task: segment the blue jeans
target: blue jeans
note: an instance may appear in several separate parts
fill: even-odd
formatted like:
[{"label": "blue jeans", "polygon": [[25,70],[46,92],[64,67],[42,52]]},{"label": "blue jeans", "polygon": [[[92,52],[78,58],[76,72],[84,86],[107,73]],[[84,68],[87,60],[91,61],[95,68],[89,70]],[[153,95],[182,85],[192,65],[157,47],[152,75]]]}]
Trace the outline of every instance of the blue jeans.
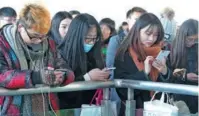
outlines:
[{"label": "blue jeans", "polygon": [[110,99],[112,101],[116,101],[117,105],[117,114],[119,114],[121,106],[121,100],[118,95],[115,88],[111,88]]}]

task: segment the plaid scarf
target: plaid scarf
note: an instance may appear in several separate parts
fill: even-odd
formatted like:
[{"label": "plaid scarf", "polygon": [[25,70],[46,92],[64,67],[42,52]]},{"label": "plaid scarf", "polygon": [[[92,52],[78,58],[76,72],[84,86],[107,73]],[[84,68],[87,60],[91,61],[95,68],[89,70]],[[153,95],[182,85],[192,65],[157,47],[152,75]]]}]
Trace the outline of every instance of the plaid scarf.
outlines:
[{"label": "plaid scarf", "polygon": [[[25,70],[29,69],[31,70],[38,71],[44,68],[44,54],[48,48],[48,42],[46,39],[43,43],[42,41],[42,47],[40,51],[36,52],[32,50],[28,49],[27,45],[23,42],[19,34],[16,30],[16,27],[12,25],[9,26],[7,26],[4,30],[3,29],[5,37],[14,51],[16,55],[19,59],[18,59],[20,63],[21,69],[21,70]],[[48,110],[48,106],[47,101],[44,101],[42,100],[42,96],[41,94],[38,94],[34,95],[26,95],[22,97],[23,96],[14,96],[13,101],[17,106],[21,107],[21,108],[23,115],[24,116],[32,116],[34,112],[35,113],[40,113],[35,115],[39,116],[39,114],[44,114],[41,112],[45,112],[43,110],[43,102],[44,102],[46,111]],[[44,100],[47,100],[46,96],[44,94]],[[31,62],[27,62],[28,59]],[[23,98],[23,103],[22,101]]]}]

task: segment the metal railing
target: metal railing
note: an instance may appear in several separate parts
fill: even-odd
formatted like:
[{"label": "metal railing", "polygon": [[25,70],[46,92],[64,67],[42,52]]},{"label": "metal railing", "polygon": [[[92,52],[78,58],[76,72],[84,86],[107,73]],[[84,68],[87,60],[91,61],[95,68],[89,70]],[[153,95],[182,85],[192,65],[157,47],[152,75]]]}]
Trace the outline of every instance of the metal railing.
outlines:
[{"label": "metal railing", "polygon": [[182,94],[189,95],[198,96],[199,92],[199,90],[198,86],[189,85],[177,84],[168,83],[152,82],[145,81],[125,80],[113,80],[115,81],[99,82],[89,81],[79,82],[75,82],[70,84],[66,86],[60,87],[41,87],[37,88],[21,89],[13,90],[2,88],[0,88],[0,96],[10,96],[19,95],[36,94],[40,93],[59,92],[79,91],[86,90],[92,90],[100,88],[104,88],[104,92],[102,104],[104,107],[102,110],[102,115],[105,116],[110,116],[110,113],[108,109],[110,108],[109,92],[109,88],[115,88],[113,87],[120,88],[128,88],[128,99],[126,102],[126,116],[135,116],[135,110],[131,110],[134,109],[135,109],[134,90],[135,89],[139,89],[144,90],[165,92],[172,93]]},{"label": "metal railing", "polygon": [[64,92],[77,91],[88,90],[92,90],[100,88],[108,88],[115,87],[114,83],[113,81],[101,82],[88,81],[85,81],[81,82],[74,82],[65,86],[59,87],[51,87],[47,86],[35,88],[23,89],[9,90],[11,89],[0,88],[0,96],[8,95],[7,96],[19,95],[36,94],[41,93],[58,92]]},{"label": "metal railing", "polygon": [[179,84],[166,83],[158,82],[142,81],[126,80],[116,80],[115,83],[116,87],[120,87],[136,89],[147,90],[152,91],[150,90],[156,91],[172,93],[183,94],[187,95],[191,95],[198,96],[199,90],[198,86],[189,85]]},{"label": "metal railing", "polygon": [[68,85],[61,87],[46,87],[48,86],[35,88],[23,89],[15,89],[11,90],[11,89],[0,88],[0,96],[5,96],[3,95],[9,96],[18,95],[35,94],[39,93],[58,92],[64,92],[77,91],[88,90],[92,90],[100,88],[115,88],[113,87],[120,88],[129,88],[134,89],[149,90],[172,93],[176,93],[181,94],[198,96],[199,91],[198,86],[187,85],[179,84],[166,83],[156,82],[143,81],[127,80],[121,80],[117,79],[113,81],[101,82],[91,81],[75,82],[74,82]]}]

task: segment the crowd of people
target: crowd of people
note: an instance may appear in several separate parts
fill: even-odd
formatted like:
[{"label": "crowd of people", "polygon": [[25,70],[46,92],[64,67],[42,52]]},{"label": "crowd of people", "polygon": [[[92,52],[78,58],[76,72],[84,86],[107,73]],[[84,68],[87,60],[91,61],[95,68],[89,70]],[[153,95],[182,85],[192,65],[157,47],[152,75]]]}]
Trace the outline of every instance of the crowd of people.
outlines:
[{"label": "crowd of people", "polygon": [[[73,82],[84,81],[106,81],[116,79],[125,79],[147,81],[193,85],[198,86],[198,20],[194,19],[188,19],[178,27],[174,19],[175,13],[171,8],[165,8],[160,18],[140,7],[134,7],[128,10],[126,14],[126,21],[123,21],[118,31],[116,28],[114,19],[108,18],[103,18],[98,22],[95,17],[87,13],[82,13],[76,10],[70,11],[58,11],[51,20],[50,12],[44,6],[36,4],[25,5],[18,15],[14,9],[10,7],[4,7],[0,9],[0,87],[8,89],[33,88],[47,86],[53,87],[60,86],[64,86]],[[56,114],[59,114],[59,110],[64,109],[81,108],[81,104],[89,104],[97,90],[89,90],[85,91],[69,92],[13,96],[0,96],[0,116],[11,115],[17,116],[21,115],[26,116],[39,116],[48,111],[52,111]],[[110,88],[110,100],[116,101],[118,114],[120,116],[125,115],[125,105],[124,103],[127,99],[127,89],[121,88]],[[170,94],[174,101],[183,101],[188,108],[189,113],[198,113],[198,97],[188,95]],[[134,99],[136,102],[136,109],[143,109],[143,105],[145,101],[150,101],[154,93],[153,91],[139,90],[134,90]],[[169,56],[161,59],[156,58],[161,50],[170,50]],[[75,110],[73,115],[78,116],[82,110]],[[106,69],[115,67],[115,70],[108,70]],[[158,94],[156,98],[161,97]]]}]

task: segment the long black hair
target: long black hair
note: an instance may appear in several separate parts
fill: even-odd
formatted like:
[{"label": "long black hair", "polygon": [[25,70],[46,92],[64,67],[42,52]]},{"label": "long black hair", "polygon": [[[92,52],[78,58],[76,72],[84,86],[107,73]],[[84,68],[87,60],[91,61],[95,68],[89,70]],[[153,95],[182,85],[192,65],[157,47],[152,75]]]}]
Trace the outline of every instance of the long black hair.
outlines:
[{"label": "long black hair", "polygon": [[[64,40],[58,48],[59,49],[62,56],[68,63],[70,67],[73,71],[77,69],[79,67],[82,73],[86,73],[87,71],[87,61],[89,61],[98,68],[103,68],[104,64],[103,63],[101,52],[101,36],[102,38],[100,27],[98,23],[94,17],[88,14],[81,14],[79,15],[73,19],[69,27],[68,32],[65,37]],[[93,26],[96,26],[97,30],[97,39],[100,41],[97,41],[91,50],[87,53],[84,52],[84,46],[83,48],[84,42],[84,40],[87,35],[89,28]]]},{"label": "long black hair", "polygon": [[[158,17],[151,13],[144,13],[144,14],[140,16],[140,18],[136,21],[134,25],[131,29],[128,36],[122,43],[118,51],[118,56],[124,56],[125,52],[129,49],[128,48],[132,46],[134,50],[138,56],[138,58],[140,61],[144,61],[146,56],[141,43],[140,39],[140,33],[141,29],[146,28],[144,27],[150,26],[150,28],[154,28],[152,27],[157,26],[158,30],[158,36],[156,42],[153,44],[158,44],[163,40],[164,32],[162,25]],[[120,58],[122,57],[117,57]]]},{"label": "long black hair", "polygon": [[71,14],[65,11],[59,11],[61,12],[57,12],[54,16],[51,22],[51,26],[49,31],[48,36],[53,39],[56,43],[57,44],[59,45],[62,41],[63,40],[59,32],[59,28],[61,21],[67,18],[71,19],[72,21],[72,17]]},{"label": "long black hair", "polygon": [[174,68],[186,68],[187,59],[186,58],[187,54],[186,43],[186,39],[190,36],[197,35],[198,33],[198,21],[193,19],[189,19],[184,22],[183,23],[180,27],[177,34],[175,39],[174,40],[172,45],[170,58],[171,60],[171,66]]}]

